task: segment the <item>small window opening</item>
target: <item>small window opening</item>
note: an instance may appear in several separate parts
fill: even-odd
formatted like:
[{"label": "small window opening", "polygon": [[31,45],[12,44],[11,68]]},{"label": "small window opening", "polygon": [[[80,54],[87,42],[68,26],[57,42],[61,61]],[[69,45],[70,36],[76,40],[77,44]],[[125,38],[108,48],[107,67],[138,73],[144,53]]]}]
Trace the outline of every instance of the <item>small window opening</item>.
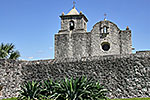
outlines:
[{"label": "small window opening", "polygon": [[106,25],[103,29],[103,33],[107,33],[107,28]]},{"label": "small window opening", "polygon": [[70,21],[70,30],[73,30],[74,28],[74,21]]}]

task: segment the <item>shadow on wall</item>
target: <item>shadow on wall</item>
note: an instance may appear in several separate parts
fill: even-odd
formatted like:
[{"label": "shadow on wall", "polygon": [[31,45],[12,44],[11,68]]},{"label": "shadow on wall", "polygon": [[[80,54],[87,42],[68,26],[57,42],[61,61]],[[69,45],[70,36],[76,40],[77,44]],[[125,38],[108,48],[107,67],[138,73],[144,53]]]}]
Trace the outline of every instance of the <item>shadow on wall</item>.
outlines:
[{"label": "shadow on wall", "polygon": [[2,91],[3,87],[4,86],[0,85],[0,97],[2,97]]}]

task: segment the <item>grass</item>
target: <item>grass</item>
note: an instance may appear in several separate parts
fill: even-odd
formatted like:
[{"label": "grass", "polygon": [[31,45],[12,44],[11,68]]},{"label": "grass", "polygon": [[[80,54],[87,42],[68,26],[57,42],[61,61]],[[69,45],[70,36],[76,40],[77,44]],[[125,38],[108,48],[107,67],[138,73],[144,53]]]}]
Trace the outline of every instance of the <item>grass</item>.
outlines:
[{"label": "grass", "polygon": [[[129,98],[127,99],[108,99],[111,100],[150,100],[150,98]],[[18,100],[15,98],[9,98],[7,99],[2,99],[5,100]]]},{"label": "grass", "polygon": [[1,99],[4,100],[17,100],[17,98],[9,98],[7,99]]},{"label": "grass", "polygon": [[129,98],[127,99],[109,99],[112,100],[150,100],[150,98]]}]

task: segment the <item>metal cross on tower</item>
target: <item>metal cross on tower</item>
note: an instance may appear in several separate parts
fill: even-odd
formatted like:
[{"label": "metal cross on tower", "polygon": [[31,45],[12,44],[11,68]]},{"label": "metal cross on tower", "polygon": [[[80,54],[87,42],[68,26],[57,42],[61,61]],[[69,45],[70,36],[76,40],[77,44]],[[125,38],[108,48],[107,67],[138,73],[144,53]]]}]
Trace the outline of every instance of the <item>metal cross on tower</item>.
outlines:
[{"label": "metal cross on tower", "polygon": [[106,19],[107,14],[105,12],[104,17],[104,22]]},{"label": "metal cross on tower", "polygon": [[73,2],[73,8],[75,8],[75,4],[76,4],[75,0]]}]

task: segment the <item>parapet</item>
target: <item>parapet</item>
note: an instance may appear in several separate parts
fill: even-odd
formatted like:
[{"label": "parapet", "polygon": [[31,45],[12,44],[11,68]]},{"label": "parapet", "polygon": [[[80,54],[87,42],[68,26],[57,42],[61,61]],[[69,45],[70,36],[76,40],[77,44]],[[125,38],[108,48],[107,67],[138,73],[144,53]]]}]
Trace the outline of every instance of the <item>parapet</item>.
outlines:
[{"label": "parapet", "polygon": [[136,51],[136,53],[137,55],[148,56],[150,55],[150,50],[145,50],[147,51]]}]

